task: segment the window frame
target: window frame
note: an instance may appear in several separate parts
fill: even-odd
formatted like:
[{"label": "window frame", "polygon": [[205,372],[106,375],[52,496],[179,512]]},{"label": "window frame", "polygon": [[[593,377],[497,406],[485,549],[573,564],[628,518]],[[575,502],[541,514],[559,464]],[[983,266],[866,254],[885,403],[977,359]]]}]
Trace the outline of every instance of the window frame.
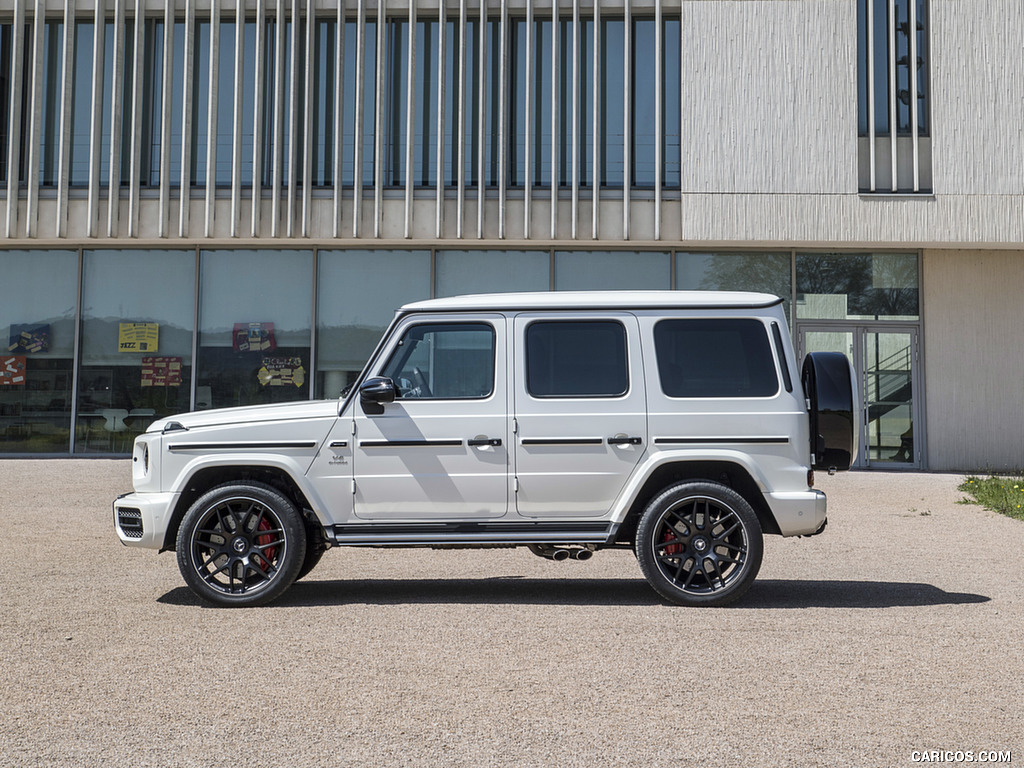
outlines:
[{"label": "window frame", "polygon": [[[477,319],[475,320],[449,320],[445,321],[427,320],[412,322],[402,328],[400,336],[391,348],[387,357],[379,367],[377,375],[390,377],[394,382],[394,377],[389,375],[387,371],[402,352],[402,347],[410,332],[416,328],[434,326],[440,328],[450,328],[454,326],[478,326],[481,330],[486,327],[490,332],[491,343],[490,354],[491,366],[490,389],[486,394],[473,396],[455,397],[445,397],[435,396],[408,398],[403,396],[396,382],[395,387],[395,402],[409,403],[414,402],[481,401],[491,399],[497,390],[497,364],[498,330],[493,323],[487,320]],[[403,368],[415,350],[415,346],[404,353],[400,367]]]},{"label": "window frame", "polygon": [[[666,398],[677,401],[744,400],[770,400],[779,397],[783,390],[782,376],[778,367],[779,363],[772,337],[772,333],[764,321],[756,317],[734,317],[722,318],[700,317],[665,317],[654,323],[651,336],[653,342],[654,364],[657,374],[659,391]],[[663,357],[660,350],[658,329],[665,323],[687,323],[689,322],[703,322],[719,325],[725,322],[750,323],[759,326],[763,335],[765,356],[774,377],[774,390],[769,394],[747,394],[735,395],[731,394],[705,395],[673,395],[666,391],[662,366]]]},{"label": "window frame", "polygon": [[[574,317],[572,318],[541,318],[531,319],[525,326],[523,332],[523,385],[525,392],[530,398],[538,400],[620,400],[628,397],[632,389],[632,380],[630,372],[629,336],[625,323],[618,317]],[[532,329],[539,324],[553,325],[558,324],[599,324],[615,324],[622,333],[623,353],[622,361],[625,375],[625,388],[622,392],[614,394],[537,394],[531,390],[530,349],[529,337]]]}]

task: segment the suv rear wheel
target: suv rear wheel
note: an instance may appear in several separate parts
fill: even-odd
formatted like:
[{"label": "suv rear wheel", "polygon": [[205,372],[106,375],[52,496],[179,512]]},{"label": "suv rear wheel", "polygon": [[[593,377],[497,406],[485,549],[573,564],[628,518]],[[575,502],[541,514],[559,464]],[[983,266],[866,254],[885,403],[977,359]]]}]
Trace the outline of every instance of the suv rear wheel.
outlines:
[{"label": "suv rear wheel", "polygon": [[224,485],[207,492],[194,503],[183,519],[177,538],[177,557],[179,568],[186,582],[200,597],[220,606],[251,606],[263,604],[276,598],[295,581],[306,557],[306,531],[302,516],[291,502],[271,487],[253,483]]},{"label": "suv rear wheel", "polygon": [[656,591],[671,602],[692,606],[715,606],[728,604],[741,596],[750,586],[759,571],[763,553],[762,531],[755,512],[747,501],[731,488],[712,482],[684,482],[668,488],[652,500],[644,511],[636,533],[636,555],[644,576]]}]

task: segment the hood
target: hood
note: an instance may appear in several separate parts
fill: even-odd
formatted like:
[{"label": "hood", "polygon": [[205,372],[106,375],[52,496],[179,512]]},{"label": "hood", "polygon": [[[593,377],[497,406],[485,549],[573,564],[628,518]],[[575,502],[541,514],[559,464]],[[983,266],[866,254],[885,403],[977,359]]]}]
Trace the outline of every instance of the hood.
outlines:
[{"label": "hood", "polygon": [[162,432],[168,424],[176,423],[187,429],[228,425],[286,420],[326,418],[338,416],[341,403],[337,400],[322,400],[207,410],[178,414],[153,421],[147,432]]}]

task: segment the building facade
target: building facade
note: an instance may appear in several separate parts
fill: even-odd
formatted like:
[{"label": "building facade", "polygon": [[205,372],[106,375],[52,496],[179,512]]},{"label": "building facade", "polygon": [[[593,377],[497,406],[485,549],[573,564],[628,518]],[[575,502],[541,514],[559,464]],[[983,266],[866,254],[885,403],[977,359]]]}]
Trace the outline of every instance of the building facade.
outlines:
[{"label": "building facade", "polygon": [[335,396],[352,381],[397,305],[432,296],[512,290],[645,288],[761,290],[784,297],[798,352],[836,348],[848,353],[860,376],[864,468],[1007,469],[1024,467],[1024,361],[1005,345],[1021,326],[1018,294],[1024,287],[1024,150],[1019,105],[1024,103],[1024,9],[1009,0],[394,0],[0,0],[0,341],[0,455],[122,454],[152,419],[183,410]]}]

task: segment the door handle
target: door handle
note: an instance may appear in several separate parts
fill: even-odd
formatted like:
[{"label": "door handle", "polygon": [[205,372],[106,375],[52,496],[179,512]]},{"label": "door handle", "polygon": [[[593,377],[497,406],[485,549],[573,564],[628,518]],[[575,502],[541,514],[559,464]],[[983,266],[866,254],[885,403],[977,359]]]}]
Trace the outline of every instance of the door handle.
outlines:
[{"label": "door handle", "polygon": [[606,440],[609,445],[638,445],[642,444],[642,438],[635,436],[623,436],[619,437],[610,437]]},{"label": "door handle", "polygon": [[499,438],[476,438],[467,440],[468,446],[472,447],[489,446],[498,447],[502,445],[502,440]]}]

